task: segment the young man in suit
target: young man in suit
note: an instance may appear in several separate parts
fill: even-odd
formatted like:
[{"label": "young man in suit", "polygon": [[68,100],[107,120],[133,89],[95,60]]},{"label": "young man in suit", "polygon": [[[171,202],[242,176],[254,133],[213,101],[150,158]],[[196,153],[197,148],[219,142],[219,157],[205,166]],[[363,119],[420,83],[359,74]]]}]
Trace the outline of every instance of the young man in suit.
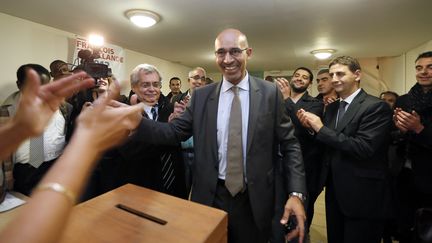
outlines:
[{"label": "young man in suit", "polygon": [[174,144],[187,139],[193,135],[195,156],[193,185],[191,197],[193,201],[225,210],[228,214],[228,242],[267,242],[270,234],[271,222],[274,211],[274,183],[275,163],[279,153],[282,154],[283,175],[286,188],[290,194],[281,223],[287,223],[289,215],[296,215],[298,226],[289,237],[300,234],[300,242],[303,238],[305,215],[302,203],[304,199],[305,187],[304,170],[299,143],[295,137],[293,126],[286,112],[281,94],[275,84],[250,76],[246,69],[246,64],[252,53],[245,35],[236,29],[226,29],[219,34],[215,42],[216,63],[223,75],[223,80],[195,90],[191,100],[182,115],[167,124],[150,122],[147,118],[142,120],[134,138],[153,142]]},{"label": "young man in suit", "polygon": [[387,158],[392,112],[388,105],[383,101],[373,96],[369,95],[359,87],[361,76],[361,67],[356,59],[346,56],[335,58],[329,65],[333,86],[341,100],[328,105],[322,121],[319,117],[309,112],[302,110],[298,112],[299,119],[305,127],[313,129],[316,133],[316,139],[325,145],[324,161],[321,179],[322,183],[326,185],[326,212],[328,243],[335,243],[369,243],[380,242],[386,218],[390,215],[391,189]]}]

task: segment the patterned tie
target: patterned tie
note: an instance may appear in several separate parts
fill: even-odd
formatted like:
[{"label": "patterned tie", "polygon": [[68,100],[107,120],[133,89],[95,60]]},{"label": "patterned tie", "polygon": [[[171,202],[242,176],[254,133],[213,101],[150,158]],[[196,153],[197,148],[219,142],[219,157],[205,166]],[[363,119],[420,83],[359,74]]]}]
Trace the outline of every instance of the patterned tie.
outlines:
[{"label": "patterned tie", "polygon": [[156,109],[157,105],[156,105],[152,107],[151,110],[153,120],[155,120],[156,121],[158,117],[157,110]]},{"label": "patterned tie", "polygon": [[244,186],[243,158],[242,135],[242,121],[241,104],[238,92],[239,92],[239,88],[236,86],[234,86],[230,89],[233,91],[234,95],[232,102],[229,123],[227,151],[227,161],[226,176],[225,185],[228,190],[233,197],[242,190]]},{"label": "patterned tie", "polygon": [[36,168],[38,168],[44,161],[44,148],[43,133],[41,136],[33,138],[30,141],[30,151],[29,164]]},{"label": "patterned tie", "polygon": [[337,128],[337,127],[339,123],[342,119],[346,111],[345,107],[349,104],[345,101],[340,101],[338,113],[338,116],[335,128]]},{"label": "patterned tie", "polygon": [[174,161],[173,161],[171,152],[165,152],[160,156],[161,160],[162,168],[161,173],[162,171],[162,179],[163,187],[167,192],[171,192],[172,186],[175,179],[174,166]]}]

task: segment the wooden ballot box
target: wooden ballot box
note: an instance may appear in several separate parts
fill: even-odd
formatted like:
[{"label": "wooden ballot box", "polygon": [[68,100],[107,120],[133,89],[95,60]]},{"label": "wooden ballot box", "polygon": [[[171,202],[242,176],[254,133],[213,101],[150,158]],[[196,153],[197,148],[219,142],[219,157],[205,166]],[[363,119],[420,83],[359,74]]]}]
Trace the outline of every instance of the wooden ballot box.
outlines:
[{"label": "wooden ballot box", "polygon": [[[161,193],[131,184],[123,186],[76,206],[71,215],[65,232],[62,237],[61,242],[90,242],[94,243],[103,242],[123,243],[131,242],[135,243],[142,242],[156,243],[160,242],[191,243],[197,242],[218,243],[227,242],[227,214],[223,211]],[[125,205],[126,209],[119,208],[118,204]],[[160,224],[164,220],[167,224]],[[131,208],[132,212],[126,210]]]}]

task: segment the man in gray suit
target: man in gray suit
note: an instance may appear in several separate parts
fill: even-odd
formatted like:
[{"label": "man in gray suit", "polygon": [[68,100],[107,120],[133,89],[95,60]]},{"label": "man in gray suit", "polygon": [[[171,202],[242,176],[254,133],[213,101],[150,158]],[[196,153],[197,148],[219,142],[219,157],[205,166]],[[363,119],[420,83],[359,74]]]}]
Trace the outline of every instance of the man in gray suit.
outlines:
[{"label": "man in gray suit", "polygon": [[[274,211],[274,179],[275,167],[278,156],[282,156],[282,169],[287,190],[290,195],[285,207],[285,212],[281,220],[282,225],[288,222],[289,215],[295,215],[299,226],[289,234],[290,238],[300,234],[300,243],[303,239],[305,215],[302,203],[305,193],[304,168],[299,144],[294,135],[293,126],[286,112],[281,94],[275,84],[250,76],[246,69],[246,64],[252,53],[244,34],[234,29],[227,29],[219,34],[215,42],[216,63],[223,75],[223,81],[196,89],[184,113],[169,123],[158,123],[144,118],[136,132],[135,138],[153,142],[174,144],[187,139],[193,135],[195,149],[194,178],[191,199],[196,202],[222,209],[228,213],[228,242],[268,242],[271,222]],[[237,129],[233,128],[235,122]]]}]

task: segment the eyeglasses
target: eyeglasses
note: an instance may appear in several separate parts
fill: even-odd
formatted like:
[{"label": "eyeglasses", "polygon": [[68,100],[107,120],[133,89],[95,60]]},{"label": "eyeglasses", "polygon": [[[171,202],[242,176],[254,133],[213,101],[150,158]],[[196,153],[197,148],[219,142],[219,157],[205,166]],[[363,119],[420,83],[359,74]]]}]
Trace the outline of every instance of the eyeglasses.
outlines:
[{"label": "eyeglasses", "polygon": [[215,51],[215,55],[219,58],[224,58],[228,52],[232,57],[239,57],[242,53],[243,51],[248,49],[248,47],[243,49],[237,48],[232,48],[228,50],[222,49],[218,49],[220,50]]},{"label": "eyeglasses", "polygon": [[204,80],[207,78],[204,76],[194,75],[196,76],[188,77],[195,80]]},{"label": "eyeglasses", "polygon": [[161,88],[162,86],[160,81],[157,81],[153,82],[141,82],[139,83],[139,87],[144,89],[152,87],[157,88]]}]

